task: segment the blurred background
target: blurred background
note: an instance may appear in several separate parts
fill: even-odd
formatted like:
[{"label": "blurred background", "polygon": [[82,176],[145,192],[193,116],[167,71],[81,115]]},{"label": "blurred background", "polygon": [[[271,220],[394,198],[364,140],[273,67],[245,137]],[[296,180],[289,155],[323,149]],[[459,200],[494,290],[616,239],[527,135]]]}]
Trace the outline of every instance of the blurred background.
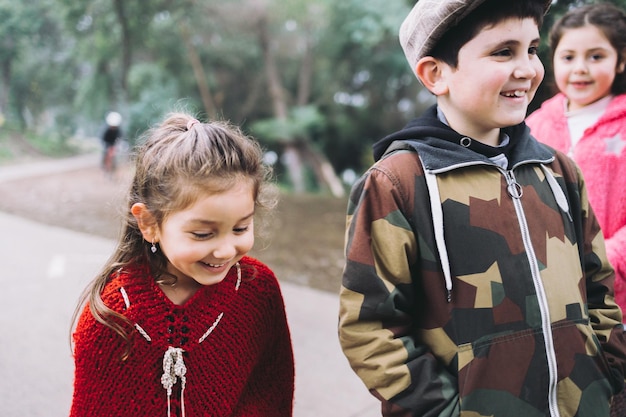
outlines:
[{"label": "blurred background", "polygon": [[[433,102],[431,95],[422,89],[407,65],[397,40],[398,27],[414,2],[410,0],[317,0],[313,1],[295,0],[148,0],[137,2],[118,0],[39,0],[32,2],[0,1],[0,164],[27,150],[58,156],[75,152],[83,139],[101,136],[107,114],[114,110],[122,115],[122,133],[131,149],[143,131],[167,112],[178,108],[194,112],[202,119],[228,118],[259,139],[268,151],[268,161],[275,166],[281,186],[288,192],[324,192],[341,198],[347,185],[371,163],[370,144],[397,129]],[[591,1],[557,0],[547,18],[544,30],[567,8]],[[532,108],[552,92],[540,92]],[[616,4],[626,5],[626,0],[615,0]]]},{"label": "blurred background", "polygon": [[[88,173],[1,186],[0,210],[17,213],[43,221],[115,239],[119,217],[113,215],[120,202],[111,200],[119,194],[129,156],[145,130],[172,110],[189,110],[203,120],[226,119],[238,125],[261,142],[266,151],[266,163],[273,165],[283,196],[277,214],[257,248],[264,251],[257,255],[277,270],[279,277],[333,292],[339,288],[343,256],[344,214],[350,185],[372,163],[371,146],[378,139],[397,130],[435,101],[413,76],[397,40],[398,27],[414,3],[410,0],[221,0],[145,0],[137,3],[120,0],[39,0],[32,2],[0,1],[0,167],[20,162],[101,152],[107,116],[119,112],[120,136],[116,146],[118,184],[87,182]],[[546,78],[529,111],[553,94],[546,43],[539,50],[547,70]],[[566,9],[592,1],[556,0],[543,26],[543,40],[550,26]],[[626,0],[615,0],[616,4],[626,7]],[[78,210],[91,204],[94,211]]]},{"label": "blurred background", "polygon": [[[305,363],[301,392],[336,381],[349,399],[355,398],[349,388],[370,397],[353,374],[337,379],[338,369],[348,367],[335,341],[336,295],[340,287],[347,194],[353,181],[372,163],[371,144],[399,128],[435,101],[413,76],[397,40],[398,28],[415,1],[409,0],[37,0],[28,2],[0,0],[0,199],[2,283],[0,325],[0,373],[6,395],[18,395],[5,416],[58,416],[48,399],[59,397],[58,410],[65,410],[71,390],[71,360],[67,343],[69,319],[79,292],[104,261],[120,227],[120,209],[128,179],[132,173],[132,152],[144,131],[172,110],[191,111],[202,120],[227,119],[258,139],[266,150],[266,162],[274,167],[281,194],[279,206],[263,226],[253,254],[269,265],[295,296],[287,301],[310,322],[293,328],[298,350],[318,355]],[[556,0],[543,25],[541,54],[547,76],[528,112],[554,93],[546,41],[548,28],[566,9],[594,1]],[[111,111],[120,114],[114,171],[102,173],[103,137]],[[311,397],[301,401],[297,416],[346,415],[326,397]],[[348,400],[354,415],[367,416],[363,410],[377,411],[364,400]],[[43,386],[55,390],[36,399],[32,394]],[[37,223],[61,227],[42,232]],[[315,300],[311,306],[304,305],[301,296]],[[311,332],[314,321],[325,333]],[[299,294],[297,287],[320,291]],[[38,222],[24,224],[13,215]],[[614,0],[619,6],[626,7],[626,0]],[[319,412],[324,405],[335,412]],[[59,279],[73,271],[71,279]]]},{"label": "blurred background", "polygon": [[[254,254],[274,268],[279,278],[333,292],[339,289],[343,259],[344,217],[350,185],[372,163],[371,144],[401,127],[435,101],[412,74],[397,40],[398,27],[414,3],[410,0],[221,0],[145,0],[137,3],[120,0],[39,0],[32,2],[0,1],[0,168],[26,161],[59,160],[78,155],[103,153],[102,137],[113,112],[119,125],[114,181],[104,181],[95,161],[90,171],[0,183],[0,210],[108,238],[117,238],[120,208],[133,148],[146,130],[171,110],[185,110],[196,114],[200,120],[225,119],[237,124],[261,142],[266,151],[266,162],[273,166],[282,193],[280,205],[261,235]],[[546,40],[549,27],[566,9],[594,1],[555,0],[544,22],[540,52],[547,76],[528,112],[554,93]],[[616,4],[626,8],[626,0],[614,0]]]}]

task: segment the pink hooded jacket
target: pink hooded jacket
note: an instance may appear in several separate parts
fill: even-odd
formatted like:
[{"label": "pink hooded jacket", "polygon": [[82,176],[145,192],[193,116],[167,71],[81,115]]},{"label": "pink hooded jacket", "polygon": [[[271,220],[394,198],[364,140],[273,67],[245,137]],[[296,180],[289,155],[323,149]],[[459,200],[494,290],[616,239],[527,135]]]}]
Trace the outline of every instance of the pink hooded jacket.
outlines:
[{"label": "pink hooded jacket", "polygon": [[606,241],[607,255],[616,272],[615,297],[622,310],[626,311],[626,94],[616,96],[609,104],[605,112],[594,125],[586,129],[582,137],[570,153],[571,141],[564,109],[566,97],[562,94],[558,94],[542,104],[541,108],[532,113],[526,120],[533,136],[542,142],[565,153],[569,153],[581,168],[585,179],[590,202],[601,226]]}]

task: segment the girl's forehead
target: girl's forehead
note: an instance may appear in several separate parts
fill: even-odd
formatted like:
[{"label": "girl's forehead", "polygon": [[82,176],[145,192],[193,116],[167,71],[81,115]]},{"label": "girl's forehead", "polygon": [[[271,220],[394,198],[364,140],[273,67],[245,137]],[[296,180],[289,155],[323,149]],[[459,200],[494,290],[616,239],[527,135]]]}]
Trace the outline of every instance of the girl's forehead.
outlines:
[{"label": "girl's forehead", "polygon": [[220,192],[207,192],[199,193],[193,201],[185,207],[169,213],[164,220],[164,224],[177,225],[225,224],[233,225],[243,220],[251,218],[255,213],[256,206],[252,187],[248,184],[238,184],[236,186]]},{"label": "girl's forehead", "polygon": [[180,191],[181,201],[185,201],[190,205],[199,198],[210,196],[214,196],[230,192],[234,189],[248,189],[254,192],[255,186],[255,182],[253,178],[241,175],[224,178],[215,178],[194,180],[186,183],[181,181],[178,185]]},{"label": "girl's forehead", "polygon": [[564,40],[571,40],[575,42],[580,40],[595,41],[600,40],[605,41],[610,43],[609,39],[603,29],[595,25],[590,24],[586,24],[583,26],[568,28],[564,29],[561,37],[559,43],[560,43]]},{"label": "girl's forehead", "polygon": [[563,32],[554,49],[554,55],[559,54],[572,52],[583,53],[588,53],[598,51],[605,51],[611,53],[617,53],[617,51],[605,33],[600,29],[595,26],[587,25],[577,28],[571,28]]},{"label": "girl's forehead", "polygon": [[224,188],[197,189],[196,192],[191,195],[189,207],[203,204],[207,205],[216,204],[238,204],[250,201],[253,205],[255,199],[253,182],[249,181],[237,181]]}]

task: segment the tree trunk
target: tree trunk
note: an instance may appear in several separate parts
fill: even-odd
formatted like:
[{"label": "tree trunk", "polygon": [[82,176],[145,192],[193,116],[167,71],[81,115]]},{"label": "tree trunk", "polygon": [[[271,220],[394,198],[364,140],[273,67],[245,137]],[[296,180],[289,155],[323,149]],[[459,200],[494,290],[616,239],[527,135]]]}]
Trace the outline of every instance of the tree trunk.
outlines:
[{"label": "tree trunk", "polygon": [[281,161],[287,169],[292,183],[294,192],[300,194],[306,192],[306,187],[304,175],[304,167],[299,150],[293,142],[287,142],[283,144],[283,153],[281,157]]},{"label": "tree trunk", "polygon": [[120,84],[123,96],[123,102],[127,104],[128,98],[128,76],[132,62],[132,57],[133,53],[132,49],[131,36],[128,20],[124,6],[124,0],[113,0],[117,18],[121,28],[122,36],[121,42],[122,46],[122,67],[120,79]]},{"label": "tree trunk", "polygon": [[332,165],[323,153],[319,152],[310,146],[311,145],[307,142],[302,150],[308,163],[314,171],[317,179],[319,183],[325,185],[333,196],[339,198],[345,196],[345,190],[341,181],[337,175]]},{"label": "tree trunk", "polygon": [[[345,194],[345,190],[332,165],[324,154],[318,151],[307,142],[305,148],[302,149],[303,155],[314,170],[318,183],[322,184],[327,186],[333,196],[342,198]],[[299,73],[298,84],[298,95],[297,102],[299,106],[304,106],[308,104],[310,100],[311,82],[313,74],[314,58],[313,40],[307,27],[306,31],[305,50]]]},{"label": "tree trunk", "polygon": [[0,126],[3,124],[5,116],[4,115],[8,110],[9,95],[9,91],[10,87],[12,62],[10,58],[3,61],[1,71],[2,69],[2,78],[0,86],[0,116],[3,120]]},{"label": "tree trunk", "polygon": [[[306,140],[302,146],[297,146],[293,138],[285,138],[283,160],[292,181],[295,192],[302,192],[306,191],[303,160],[307,161],[315,173],[318,184],[326,185],[332,194],[337,197],[342,197],[345,193],[343,186],[326,156],[316,150]],[[263,53],[268,87],[274,109],[274,114],[277,119],[287,121],[288,117],[288,106],[284,90],[277,66],[267,25],[267,16],[261,15],[258,22],[259,32],[259,39]],[[307,28],[305,51],[298,77],[298,91],[296,105],[303,106],[308,104],[310,100],[311,84],[314,60],[313,39]]]},{"label": "tree trunk", "polygon": [[206,79],[204,68],[199,55],[190,37],[188,26],[184,22],[181,26],[181,33],[183,41],[187,48],[190,61],[200,94],[206,114],[211,119],[216,119],[218,113]]},{"label": "tree trunk", "polygon": [[[281,81],[272,47],[269,33],[267,25],[267,19],[264,15],[259,17],[258,24],[258,31],[260,46],[263,53],[266,77],[274,111],[275,118],[282,121],[288,120],[288,109],[283,87]],[[288,137],[281,141],[284,149],[282,159],[286,167],[296,193],[301,193],[306,191],[306,187],[304,179],[302,158],[295,144]]]},{"label": "tree trunk", "polygon": [[308,29],[306,29],[305,49],[304,54],[299,72],[298,83],[298,90],[297,103],[299,106],[303,106],[309,103],[311,88],[311,83],[313,72],[314,57],[313,56],[313,41]]},{"label": "tree trunk", "polygon": [[264,85],[263,80],[264,78],[262,74],[255,77],[251,87],[249,90],[249,94],[246,97],[245,101],[241,104],[237,110],[237,120],[244,120],[248,119],[248,115],[254,110],[258,100],[260,96]]}]

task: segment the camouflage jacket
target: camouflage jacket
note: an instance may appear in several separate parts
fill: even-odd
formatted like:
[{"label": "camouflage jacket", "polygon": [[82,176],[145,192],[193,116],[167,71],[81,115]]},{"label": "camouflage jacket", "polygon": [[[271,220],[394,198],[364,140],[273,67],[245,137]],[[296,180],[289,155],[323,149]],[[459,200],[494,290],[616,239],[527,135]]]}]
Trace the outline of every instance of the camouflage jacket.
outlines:
[{"label": "camouflage jacket", "polygon": [[580,170],[569,158],[535,141],[523,123],[507,131],[513,145],[508,152],[509,168],[503,170],[482,154],[458,144],[468,140],[438,121],[431,113],[374,147],[378,160],[354,185],[349,202],[346,241],[346,261],[340,295],[339,335],[341,346],[354,371],[382,404],[382,416],[507,416],[608,416],[611,396],[623,388],[626,352],[621,312],[613,297],[614,273],[606,258],[603,237],[589,203]]}]

